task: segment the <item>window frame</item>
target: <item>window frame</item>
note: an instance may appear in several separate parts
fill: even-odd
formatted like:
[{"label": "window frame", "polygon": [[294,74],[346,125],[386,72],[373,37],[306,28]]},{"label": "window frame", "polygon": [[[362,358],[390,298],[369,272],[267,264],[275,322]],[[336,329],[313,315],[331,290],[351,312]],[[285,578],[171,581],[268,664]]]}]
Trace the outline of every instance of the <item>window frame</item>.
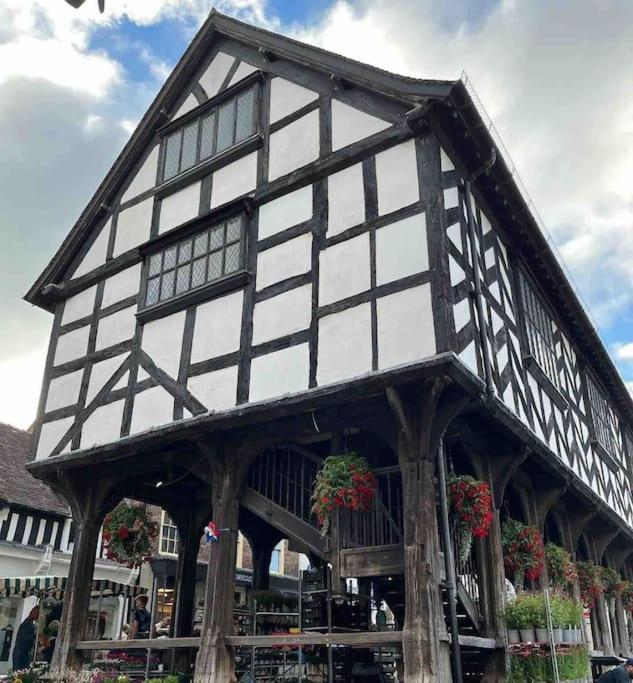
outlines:
[{"label": "window frame", "polygon": [[[186,174],[192,173],[241,147],[261,135],[260,117],[262,96],[261,92],[262,72],[256,71],[222,92],[170,122],[158,130],[160,149],[157,179],[158,188],[178,182]],[[239,141],[235,141],[227,147],[221,150],[217,150],[217,138],[219,111],[223,104],[230,100],[237,102],[237,98],[252,89],[253,95],[252,130],[251,134]],[[185,130],[195,122],[197,126],[195,157],[194,163],[186,169],[180,169],[183,150],[182,139]],[[166,155],[168,140],[180,131],[179,169],[175,174],[165,179],[165,171]],[[213,131],[213,152],[204,158],[200,158],[202,121],[206,119],[212,115],[214,116]],[[233,135],[235,136],[237,118],[234,114],[233,121]]]},{"label": "window frame", "polygon": [[[600,453],[606,456],[607,462],[613,470],[615,466],[620,467],[620,459],[617,447],[617,441],[613,430],[620,429],[620,420],[617,412],[610,403],[608,394],[590,369],[585,365],[583,375],[586,403],[588,408],[591,430],[591,444],[598,448]],[[594,397],[598,398],[605,405],[605,411],[609,410],[607,416],[600,415],[595,403]],[[606,427],[609,435],[609,443],[605,443],[601,437]],[[616,425],[612,423],[612,419],[616,421]]]},{"label": "window frame", "polygon": [[[162,555],[174,557],[178,557],[179,549],[179,540],[177,527],[173,521],[164,510],[161,510],[161,518],[159,540],[159,554]],[[168,537],[164,539],[164,529],[175,529],[175,536],[173,539]],[[163,547],[163,541],[165,540],[174,545],[174,551],[165,550]]]}]

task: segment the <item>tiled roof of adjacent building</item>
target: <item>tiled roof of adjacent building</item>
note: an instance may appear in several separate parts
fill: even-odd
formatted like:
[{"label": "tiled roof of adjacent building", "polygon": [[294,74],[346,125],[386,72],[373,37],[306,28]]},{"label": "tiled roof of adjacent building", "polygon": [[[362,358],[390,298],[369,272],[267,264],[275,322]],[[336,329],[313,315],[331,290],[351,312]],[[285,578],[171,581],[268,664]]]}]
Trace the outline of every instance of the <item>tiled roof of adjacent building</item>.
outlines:
[{"label": "tiled roof of adjacent building", "polygon": [[49,487],[31,475],[25,468],[30,455],[32,436],[30,432],[19,429],[7,424],[0,423],[0,508],[4,502],[36,510],[51,512],[69,516],[70,512],[68,507],[62,498]]}]

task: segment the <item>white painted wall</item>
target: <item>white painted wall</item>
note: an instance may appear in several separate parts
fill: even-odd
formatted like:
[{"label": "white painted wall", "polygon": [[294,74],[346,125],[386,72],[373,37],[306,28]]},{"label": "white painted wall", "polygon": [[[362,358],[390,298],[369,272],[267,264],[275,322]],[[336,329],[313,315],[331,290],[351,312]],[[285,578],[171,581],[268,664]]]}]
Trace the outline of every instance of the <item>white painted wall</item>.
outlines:
[{"label": "white painted wall", "polygon": [[116,256],[125,252],[141,244],[149,239],[150,233],[154,199],[151,197],[120,212],[117,219],[116,234],[113,255]]},{"label": "white painted wall", "polygon": [[263,239],[311,219],[313,214],[313,206],[312,185],[307,186],[286,194],[261,206],[259,210],[258,239]]},{"label": "white painted wall", "polygon": [[314,161],[319,158],[319,112],[316,110],[287,125],[270,136],[269,163],[269,180],[273,180]]},{"label": "white painted wall", "polygon": [[256,304],[254,309],[253,324],[253,344],[258,344],[306,329],[310,326],[311,314],[312,284],[293,289]]},{"label": "white painted wall", "polygon": [[96,285],[84,290],[73,296],[68,298],[64,303],[64,307],[61,324],[64,325],[88,316],[92,315],[94,306],[96,291]]},{"label": "white painted wall", "polygon": [[87,419],[82,428],[80,444],[80,448],[86,448],[118,440],[122,424],[122,419],[125,401],[122,399],[115,402],[97,408]]},{"label": "white painted wall", "polygon": [[430,285],[427,284],[382,297],[377,300],[378,366],[381,369],[412,362],[435,354],[436,349]]},{"label": "white painted wall", "polygon": [[383,227],[376,231],[376,270],[377,284],[379,285],[428,270],[429,265],[425,213],[420,213]]},{"label": "white painted wall", "polygon": [[335,235],[353,226],[363,223],[365,219],[365,205],[362,164],[358,163],[328,177],[328,221],[327,232],[328,236]]},{"label": "white painted wall", "polygon": [[234,352],[239,350],[242,320],[243,291],[240,291],[212,300],[197,307],[195,325],[192,344],[191,361],[193,363]]},{"label": "white painted wall", "polygon": [[383,215],[413,203],[419,200],[419,191],[415,143],[413,139],[376,154],[376,164],[378,207],[379,214]]},{"label": "white painted wall", "polygon": [[[86,405],[93,399],[124,361],[128,354],[121,354],[114,357],[106,359],[92,365],[86,398]],[[123,379],[128,375],[126,374]]]},{"label": "white painted wall", "polygon": [[223,167],[214,173],[212,181],[211,208],[217,207],[255,189],[257,180],[257,153],[253,152],[228,165]]},{"label": "white painted wall", "polygon": [[83,373],[83,369],[63,375],[52,380],[49,386],[45,411],[49,412],[66,406],[75,404],[78,400]]},{"label": "white painted wall", "polygon": [[158,232],[163,233],[199,215],[199,210],[201,181],[198,181],[162,199],[160,207],[159,223]]},{"label": "white painted wall", "polygon": [[319,305],[325,305],[340,300],[370,289],[370,265],[369,234],[365,233],[358,236],[327,248],[320,253],[319,294]]},{"label": "white painted wall", "polygon": [[299,392],[307,389],[309,384],[309,344],[300,344],[265,355],[253,359],[251,363],[250,390],[249,398],[251,402],[259,401],[291,393]]},{"label": "white painted wall", "polygon": [[45,423],[42,425],[36,453],[36,461],[48,457],[64,435],[74,422],[75,418],[73,416]]},{"label": "white painted wall", "polygon": [[319,95],[318,93],[280,77],[274,77],[271,82],[270,123],[273,123],[296,111],[317,99]]},{"label": "white painted wall", "polygon": [[156,144],[151,151],[133,178],[131,182],[121,198],[121,203],[128,201],[146,191],[151,189],[155,186],[157,176],[159,152],[160,145]]},{"label": "white painted wall", "polygon": [[95,350],[100,350],[132,338],[135,332],[136,320],[135,314],[137,306],[134,305],[107,316],[101,319],[98,324],[96,341]]},{"label": "white painted wall", "polygon": [[391,124],[379,118],[332,98],[332,147],[333,151],[337,150],[383,130],[391,126]]},{"label": "white painted wall", "polygon": [[87,350],[90,328],[89,324],[78,329],[66,333],[57,338],[56,349],[54,360],[54,365],[58,365],[79,358],[87,353]]},{"label": "white painted wall", "polygon": [[222,52],[218,52],[199,80],[200,84],[206,92],[208,98],[213,97],[219,90],[222,83],[226,77],[230,68],[234,61],[234,57]]},{"label": "white painted wall", "polygon": [[261,252],[257,257],[257,274],[256,283],[259,290],[292,277],[310,272],[311,268],[312,234],[304,234]]},{"label": "white painted wall", "polygon": [[174,115],[172,120],[174,120],[187,113],[192,110],[198,106],[198,102],[195,96],[191,92],[187,97]]},{"label": "white painted wall", "polygon": [[240,62],[238,67],[230,81],[228,85],[231,86],[245,78],[247,76],[256,71],[258,68],[246,62]]},{"label": "white painted wall", "polygon": [[188,381],[188,390],[210,411],[217,411],[233,407],[236,403],[238,369],[237,365],[192,377]]},{"label": "white painted wall", "polygon": [[176,380],[178,376],[186,311],[183,310],[168,316],[146,323],[143,328],[142,339],[142,348],[159,368]]},{"label": "white painted wall", "polygon": [[141,392],[135,395],[130,430],[130,434],[136,433],[164,424],[173,422],[174,399],[164,388],[157,386]]},{"label": "white painted wall", "polygon": [[72,274],[72,277],[75,278],[88,273],[105,263],[112,220],[110,216],[101,229],[98,235]]},{"label": "white painted wall", "polygon": [[368,302],[343,311],[319,319],[318,353],[317,370],[317,384],[322,385],[336,382],[364,374],[372,370],[371,306]]},{"label": "white painted wall", "polygon": [[137,264],[106,279],[105,282],[102,302],[101,307],[103,309],[122,300],[136,295],[139,291],[140,286],[141,264]]}]

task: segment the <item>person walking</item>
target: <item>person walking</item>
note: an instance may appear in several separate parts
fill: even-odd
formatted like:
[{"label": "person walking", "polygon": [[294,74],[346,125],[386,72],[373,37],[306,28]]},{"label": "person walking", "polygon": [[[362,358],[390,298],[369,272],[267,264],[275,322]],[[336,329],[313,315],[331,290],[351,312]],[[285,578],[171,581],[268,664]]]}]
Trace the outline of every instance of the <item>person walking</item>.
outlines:
[{"label": "person walking", "polygon": [[604,674],[598,679],[598,683],[628,683],[633,677],[633,657],[627,659],[624,663],[618,666]]},{"label": "person walking", "polygon": [[16,671],[27,668],[31,663],[33,659],[33,651],[35,643],[37,630],[36,625],[39,618],[39,607],[34,607],[30,612],[27,618],[23,621],[18,630],[16,637],[13,653],[13,670]]}]

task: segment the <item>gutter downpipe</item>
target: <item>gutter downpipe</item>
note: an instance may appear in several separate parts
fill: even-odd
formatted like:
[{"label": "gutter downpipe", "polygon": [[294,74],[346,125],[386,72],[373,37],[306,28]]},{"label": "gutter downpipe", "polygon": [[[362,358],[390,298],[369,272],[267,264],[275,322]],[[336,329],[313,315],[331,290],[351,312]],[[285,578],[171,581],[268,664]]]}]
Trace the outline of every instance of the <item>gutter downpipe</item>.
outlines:
[{"label": "gutter downpipe", "polygon": [[463,683],[463,678],[457,609],[457,594],[455,562],[450,531],[448,508],[446,474],[445,451],[443,439],[441,439],[438,446],[438,482],[440,498],[440,519],[443,544],[445,571],[446,576],[445,583],[448,601],[451,632],[451,666],[453,683]]},{"label": "gutter downpipe", "polygon": [[486,332],[480,274],[479,261],[476,246],[475,226],[471,201],[471,184],[481,175],[489,171],[496,162],[496,150],[493,146],[490,158],[479,168],[466,177],[464,184],[461,189],[466,207],[468,232],[473,273],[473,283],[474,289],[472,293],[474,297],[477,313],[479,334],[482,353],[487,399],[495,396],[495,388],[493,380],[490,353]]}]

